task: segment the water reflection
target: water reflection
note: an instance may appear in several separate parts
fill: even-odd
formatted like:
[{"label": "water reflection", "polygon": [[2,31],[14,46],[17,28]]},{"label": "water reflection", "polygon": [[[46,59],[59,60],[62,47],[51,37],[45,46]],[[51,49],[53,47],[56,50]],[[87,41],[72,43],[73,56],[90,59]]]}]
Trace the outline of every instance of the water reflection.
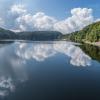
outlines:
[{"label": "water reflection", "polygon": [[20,43],[22,44],[18,43],[17,46],[16,50],[16,54],[24,60],[27,60],[34,59],[38,61],[43,61],[47,58],[52,56],[56,53],[53,49],[53,44],[46,44],[38,43],[40,44],[36,43],[29,44],[25,43]]},{"label": "water reflection", "polygon": [[87,44],[84,44],[79,46],[85,53],[89,55],[92,59],[97,61],[100,62],[100,47],[95,46]]},{"label": "water reflection", "polygon": [[19,59],[14,52],[14,45],[8,44],[4,44],[6,45],[1,45],[0,52],[0,97],[3,97],[8,95],[9,93],[14,92],[14,91],[16,88],[16,83],[22,83],[28,79],[27,74],[27,72],[25,66],[22,65],[24,64],[20,61],[20,57]]},{"label": "water reflection", "polygon": [[19,44],[21,43],[17,43],[16,54],[24,61],[32,59],[35,59],[37,61],[43,61],[48,58],[55,55],[55,54],[60,53],[65,54],[65,55],[70,57],[71,58],[70,60],[70,64],[74,65],[75,66],[90,66],[91,64],[91,58],[82,51],[79,47],[75,46],[75,44],[68,42],[64,42],[64,41],[62,42],[54,42],[50,44],[46,43],[35,43],[31,44],[23,43]]},{"label": "water reflection", "polygon": [[[97,85],[96,81],[100,81],[99,75],[100,67],[99,69],[100,63],[99,63],[95,61],[100,61],[100,48],[93,46],[84,44],[84,45],[77,44],[75,43],[60,41],[54,42],[41,42],[25,43],[17,42],[9,44],[0,44],[0,97],[9,97],[9,95],[15,93],[15,97],[14,98],[18,97],[16,96],[17,86],[21,86],[26,83],[26,84],[30,86],[23,88],[29,91],[25,93],[27,94],[23,94],[24,91],[21,87],[22,93],[21,91],[20,97],[22,95],[30,97],[30,92],[28,95],[28,93],[32,88],[32,96],[33,94],[37,96],[38,96],[38,94],[44,95],[45,92],[46,97],[51,92],[47,92],[50,90],[56,95],[63,95],[64,91],[68,93],[67,96],[70,94],[69,91],[73,92],[70,90],[76,91],[72,94],[74,95],[74,93],[79,94],[79,91],[83,90],[86,84],[87,85],[86,90],[87,92],[87,87],[92,87],[97,86]],[[56,94],[57,93],[56,89],[58,88],[58,91],[61,91],[61,93]],[[77,93],[77,89],[79,89],[79,87],[83,87],[78,91]],[[95,87],[96,91],[99,88]],[[16,100],[14,99],[6,99],[9,100]],[[78,70],[80,69],[86,69],[84,70]],[[87,66],[91,66],[92,67],[87,67]],[[100,86],[99,84],[100,82],[99,82],[98,87]],[[78,68],[76,67],[81,66]],[[29,78],[32,77],[32,79]],[[91,92],[91,91],[92,90],[88,91]],[[86,66],[85,68],[83,67]]]},{"label": "water reflection", "polygon": [[0,96],[3,96],[8,95],[9,91],[12,92],[14,91],[15,87],[13,83],[13,81],[10,77],[8,78],[4,77],[0,77]]},{"label": "water reflection", "polygon": [[[80,45],[75,43],[60,41],[58,42],[41,42],[25,43],[17,42],[10,44],[1,44],[0,47],[0,96],[2,97],[6,96],[10,93],[14,92],[16,89],[17,84],[22,84],[27,81],[29,80],[29,74],[27,69],[29,62],[31,62],[30,66],[34,67],[34,62],[40,63],[41,65],[41,62],[45,62],[46,60],[50,58],[53,59],[53,57],[58,55],[60,54],[65,56],[67,58],[63,58],[66,59],[66,66],[68,66],[72,65],[77,67],[78,66],[84,67],[85,66],[90,66],[92,61],[92,59],[100,61],[100,56],[97,55],[100,55],[99,50],[100,52],[100,48],[94,47],[95,46],[85,45]],[[67,63],[67,59],[70,63],[70,64]],[[61,62],[62,64],[62,61],[58,61],[57,59],[57,62]],[[46,66],[48,66],[48,63],[46,63]]]}]

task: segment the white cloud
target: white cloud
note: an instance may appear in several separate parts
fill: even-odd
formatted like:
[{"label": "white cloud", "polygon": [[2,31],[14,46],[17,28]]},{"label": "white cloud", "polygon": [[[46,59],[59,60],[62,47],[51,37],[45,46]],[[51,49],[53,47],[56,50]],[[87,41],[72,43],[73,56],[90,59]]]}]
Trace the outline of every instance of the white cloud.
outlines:
[{"label": "white cloud", "polygon": [[59,22],[54,25],[55,30],[59,31],[65,34],[67,33],[71,33],[71,32],[79,30],[88,25],[92,23],[93,21],[92,9],[84,8],[75,8],[71,10],[71,14],[72,16],[67,18],[64,20]]},{"label": "white cloud", "polygon": [[4,21],[1,17],[0,20],[0,27],[4,25]]},{"label": "white cloud", "polygon": [[19,18],[19,17],[24,15],[27,14],[27,10],[25,6],[25,5],[20,4],[16,4],[11,6],[10,5],[10,9],[9,7],[8,10],[7,15],[5,19],[6,25],[5,27],[11,30],[14,30],[17,31],[15,30],[19,31],[19,27],[16,23],[16,19]]},{"label": "white cloud", "polygon": [[9,23],[13,25],[10,26],[12,26],[11,30],[16,31],[30,31],[41,30],[45,30],[43,31],[48,30],[53,30],[53,26],[56,21],[56,19],[52,17],[48,16],[44,13],[42,12],[38,12],[35,14],[28,13],[28,12],[24,5],[20,4],[16,5],[16,4],[12,6],[11,7],[9,12],[8,13],[10,19],[11,17],[11,22],[9,19]]},{"label": "white cloud", "polygon": [[53,30],[53,26],[56,21],[57,20],[52,17],[50,17],[41,12],[37,13],[37,14],[33,16],[35,24],[34,25],[37,29],[42,30]]},{"label": "white cloud", "polygon": [[100,22],[100,18],[99,18],[94,21],[96,22]]},{"label": "white cloud", "polygon": [[48,30],[55,31],[59,31],[63,33],[64,34],[71,33],[71,32],[79,30],[88,25],[92,23],[93,21],[94,23],[94,19],[92,13],[92,9],[86,8],[75,8],[71,10],[71,16],[63,20],[59,21],[53,17],[47,15],[43,12],[37,12],[36,14],[32,14],[28,12],[24,5],[20,5],[20,4],[18,5],[13,5],[10,10],[10,13],[12,17],[13,22],[15,23],[13,28],[11,29],[14,30],[27,31],[31,30],[30,31],[34,30],[32,31],[38,30],[36,31],[40,30],[38,31],[44,30],[44,31]]},{"label": "white cloud", "polygon": [[20,30],[25,30],[23,31],[28,30],[45,30],[43,31],[48,30],[54,30],[53,27],[53,26],[56,21],[57,20],[52,17],[48,17],[50,16],[45,15],[45,13],[41,12],[39,12],[34,15],[28,14],[21,16],[16,19],[16,22],[19,26]]},{"label": "white cloud", "polygon": [[10,13],[12,13],[12,14],[17,16],[18,15],[22,15],[26,13],[27,11],[24,5],[18,4],[19,5],[14,4],[16,5],[11,6]]},{"label": "white cloud", "polygon": [[33,16],[31,14],[28,14],[21,16],[16,19],[16,25],[17,25],[19,30],[22,31],[30,30],[34,30],[34,25]]}]

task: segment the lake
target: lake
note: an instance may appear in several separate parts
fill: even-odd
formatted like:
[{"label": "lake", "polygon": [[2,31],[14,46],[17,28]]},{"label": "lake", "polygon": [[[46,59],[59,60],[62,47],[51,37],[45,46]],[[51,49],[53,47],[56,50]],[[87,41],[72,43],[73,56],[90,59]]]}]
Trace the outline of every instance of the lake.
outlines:
[{"label": "lake", "polygon": [[63,41],[59,41],[37,42],[20,42],[15,41],[17,42],[7,43],[0,43],[0,100],[89,100],[93,99],[96,100],[100,100],[100,48],[98,47],[86,44],[81,44]]}]

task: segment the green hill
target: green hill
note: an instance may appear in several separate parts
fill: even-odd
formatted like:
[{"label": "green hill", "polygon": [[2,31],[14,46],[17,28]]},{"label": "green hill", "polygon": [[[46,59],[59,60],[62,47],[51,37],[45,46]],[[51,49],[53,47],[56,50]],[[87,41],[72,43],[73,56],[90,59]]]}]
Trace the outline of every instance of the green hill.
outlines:
[{"label": "green hill", "polygon": [[63,35],[62,38],[65,39],[78,42],[88,41],[89,42],[96,42],[100,41],[100,22],[95,22],[97,23],[94,23],[90,25],[89,25],[82,29],[82,30],[71,33],[72,34]]}]

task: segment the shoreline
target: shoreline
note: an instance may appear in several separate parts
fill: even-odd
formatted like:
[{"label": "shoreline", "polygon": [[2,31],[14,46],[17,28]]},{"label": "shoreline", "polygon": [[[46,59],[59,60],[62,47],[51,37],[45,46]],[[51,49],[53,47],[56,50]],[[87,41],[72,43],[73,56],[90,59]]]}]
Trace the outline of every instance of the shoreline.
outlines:
[{"label": "shoreline", "polygon": [[100,47],[100,42],[93,42],[83,41],[83,43],[86,43],[91,45]]}]

